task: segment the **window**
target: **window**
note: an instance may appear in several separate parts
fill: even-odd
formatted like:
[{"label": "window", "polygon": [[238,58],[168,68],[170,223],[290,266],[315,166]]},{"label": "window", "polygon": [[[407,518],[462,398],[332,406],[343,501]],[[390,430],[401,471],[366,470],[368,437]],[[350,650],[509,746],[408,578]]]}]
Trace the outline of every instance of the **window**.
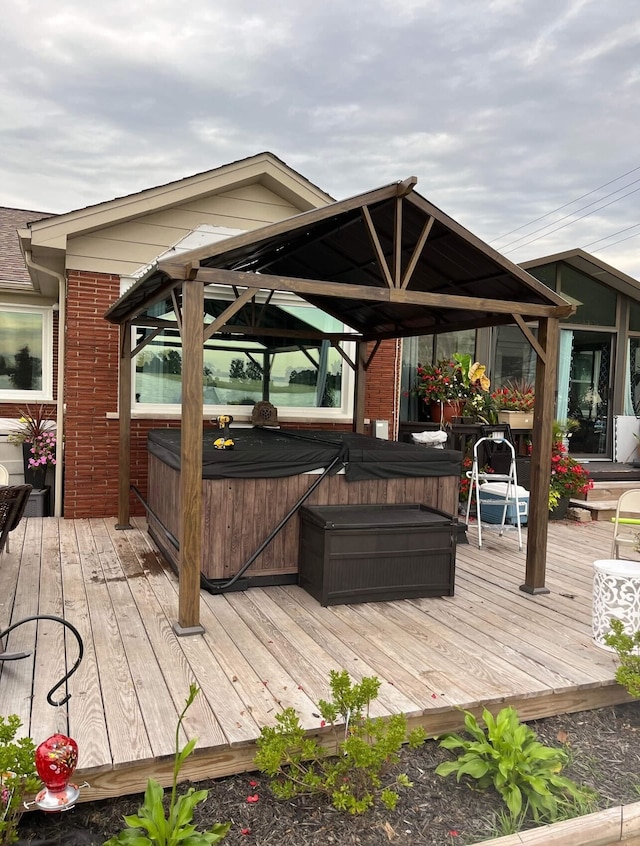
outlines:
[{"label": "window", "polygon": [[415,384],[416,371],[418,364],[428,364],[446,358],[450,358],[454,352],[465,353],[475,356],[476,330],[461,330],[461,331],[408,338],[403,341],[402,376],[402,390],[400,404],[400,420],[403,422],[420,420],[423,408],[422,400],[411,392]]},{"label": "window", "polygon": [[[255,340],[232,334],[212,337],[204,346],[203,397],[205,414],[213,416],[225,410],[233,414],[233,406],[252,406],[260,400],[267,400],[289,419],[307,419],[311,408],[316,419],[350,417],[352,413],[352,371],[329,341],[304,337],[305,330],[312,334],[317,331],[341,333],[350,331],[342,323],[291,294],[278,293],[268,301],[266,296],[258,296],[257,310],[261,310],[260,322],[273,334]],[[133,378],[134,412],[163,413],[177,411],[181,401],[182,352],[180,335],[175,329],[164,329],[135,356]],[[229,291],[207,289],[205,303],[207,322],[212,322],[230,302]],[[150,308],[149,316],[169,320],[175,319],[169,300]],[[137,327],[133,344],[138,345],[150,330]],[[278,337],[278,328],[294,329],[300,337]],[[354,345],[346,342],[343,348],[352,361],[355,355]]]},{"label": "window", "polygon": [[0,401],[38,400],[52,400],[52,308],[0,305]]},{"label": "window", "polygon": [[[493,343],[494,359],[491,374],[492,387],[502,387],[505,383],[516,380],[535,384],[536,358],[535,352],[524,335],[517,326],[495,326]],[[532,334],[537,337],[537,327],[530,327]]]}]

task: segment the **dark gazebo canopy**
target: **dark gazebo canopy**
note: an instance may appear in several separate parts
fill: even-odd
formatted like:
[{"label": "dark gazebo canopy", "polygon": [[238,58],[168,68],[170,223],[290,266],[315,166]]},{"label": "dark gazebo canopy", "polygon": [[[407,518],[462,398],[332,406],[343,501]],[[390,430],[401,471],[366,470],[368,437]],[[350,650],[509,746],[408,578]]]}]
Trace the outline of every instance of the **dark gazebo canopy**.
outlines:
[{"label": "dark gazebo canopy", "polygon": [[[260,292],[290,291],[354,329],[355,333],[316,335],[335,343],[346,338],[357,341],[356,362],[347,361],[356,371],[354,429],[363,432],[366,371],[381,340],[461,330],[516,322],[537,353],[531,489],[525,582],[521,588],[530,593],[544,592],[551,443],[555,396],[559,319],[570,315],[574,308],[553,291],[488,246],[413,190],[417,179],[411,178],[164,260],[126,292],[106,313],[106,319],[121,326],[119,526],[129,526],[130,449],[130,355],[130,326],[155,327],[146,340],[164,328],[179,328],[183,345],[182,458],[182,537],[180,556],[179,632],[199,631],[199,585],[202,536],[201,510],[202,348],[214,336],[230,333],[254,339],[272,337],[297,339],[315,337],[297,326],[269,326],[256,296]],[[225,285],[235,298],[224,297],[212,322],[204,291],[208,285]],[[146,312],[168,296],[174,305],[175,321],[156,320]],[[531,320],[538,323],[537,336],[528,327]],[[370,352],[366,342],[375,342]]]},{"label": "dark gazebo canopy", "polygon": [[[512,322],[514,312],[529,317],[569,315],[571,308],[559,295],[493,250],[413,190],[413,178],[315,210],[162,261],[156,269],[125,293],[108,311],[105,318],[114,323],[134,321],[153,302],[192,276],[196,266],[201,280],[245,287],[244,273],[287,279],[281,290],[292,290],[309,302],[355,329],[364,341],[448,331]],[[234,271],[234,282],[219,271]],[[255,275],[250,284],[256,288]],[[276,291],[273,284],[264,286]]]}]

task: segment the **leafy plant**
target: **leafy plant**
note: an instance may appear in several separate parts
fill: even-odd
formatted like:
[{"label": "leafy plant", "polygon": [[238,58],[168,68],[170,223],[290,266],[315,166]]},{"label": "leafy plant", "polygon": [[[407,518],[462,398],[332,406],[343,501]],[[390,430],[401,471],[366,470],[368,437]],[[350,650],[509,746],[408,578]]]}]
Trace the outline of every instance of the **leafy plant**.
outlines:
[{"label": "leafy plant", "polygon": [[476,395],[488,392],[490,383],[485,374],[486,367],[478,362],[472,362],[472,355],[466,354],[454,353],[451,359],[442,359],[434,364],[417,366],[415,392],[428,404],[434,402],[461,401],[466,400]]},{"label": "leafy plant", "polygon": [[7,438],[8,442],[19,445],[25,443],[31,445],[30,454],[28,461],[28,465],[31,470],[56,464],[55,454],[56,450],[56,444],[55,423],[48,418],[45,405],[40,404],[32,408],[27,405],[24,410],[20,410],[19,427],[9,433]]},{"label": "leafy plant", "polygon": [[605,644],[614,649],[620,662],[615,674],[615,678],[618,683],[626,688],[630,695],[640,698],[640,630],[635,631],[632,635],[625,633],[622,621],[616,618],[611,619],[611,632],[604,636]]},{"label": "leafy plant", "polygon": [[127,828],[105,842],[104,846],[115,846],[120,843],[129,846],[179,846],[204,846],[217,843],[224,838],[230,827],[230,823],[217,823],[208,832],[198,832],[192,823],[194,808],[208,797],[208,790],[195,791],[192,786],[184,795],[177,797],[177,781],[180,770],[186,759],[194,750],[197,740],[192,738],[180,751],[179,746],[179,733],[186,713],[199,691],[195,684],[191,684],[185,706],[178,720],[175,738],[175,752],[172,789],[167,815],[164,808],[164,791],[157,781],[149,779],[145,793],[144,802],[137,815],[129,815],[124,817]]},{"label": "leafy plant", "polygon": [[35,746],[30,737],[16,738],[17,731],[22,725],[20,718],[16,715],[11,715],[6,718],[0,716],[0,846],[7,846],[17,840],[16,828],[22,812],[24,797],[38,791],[41,785],[35,769]]},{"label": "leafy plant", "polygon": [[532,412],[534,408],[535,398],[534,386],[525,379],[514,379],[507,382],[501,387],[495,390],[491,395],[497,410],[502,410],[526,412]]},{"label": "leafy plant", "polygon": [[396,806],[399,797],[395,787],[410,787],[411,783],[405,774],[396,775],[395,782],[384,784],[383,779],[390,767],[399,761],[399,750],[405,741],[415,748],[425,740],[424,730],[418,728],[407,735],[407,723],[404,714],[395,715],[386,720],[369,717],[370,702],[378,696],[380,681],[374,677],[366,677],[354,684],[346,671],[330,671],[331,703],[320,699],[318,706],[323,725],[330,724],[337,743],[338,755],[333,757],[314,739],[306,735],[293,708],[287,708],[276,716],[276,727],[263,727],[257,741],[258,749],[255,761],[260,771],[271,777],[271,790],[277,798],[286,799],[302,794],[321,793],[330,797],[335,808],[355,814],[364,812],[379,800],[390,810]]},{"label": "leafy plant", "polygon": [[482,790],[492,784],[502,797],[512,817],[516,819],[522,814],[530,811],[535,820],[545,819],[558,820],[563,805],[572,800],[586,801],[587,792],[568,778],[560,774],[567,760],[567,755],[563,750],[544,746],[530,727],[521,723],[515,709],[509,707],[501,709],[496,718],[486,709],[482,712],[486,730],[480,727],[474,715],[465,711],[465,729],[472,739],[466,739],[455,733],[445,736],[439,745],[450,750],[462,750],[457,760],[440,764],[436,769],[437,774],[445,776],[455,773],[459,782],[463,775],[475,779]]}]

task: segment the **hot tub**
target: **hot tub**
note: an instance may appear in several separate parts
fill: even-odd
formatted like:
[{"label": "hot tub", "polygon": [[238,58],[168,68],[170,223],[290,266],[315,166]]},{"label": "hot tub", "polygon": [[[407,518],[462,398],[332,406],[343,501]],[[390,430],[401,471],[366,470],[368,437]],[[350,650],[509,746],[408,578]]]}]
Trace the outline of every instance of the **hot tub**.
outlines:
[{"label": "hot tub", "polygon": [[[339,462],[304,502],[305,506],[420,503],[451,515],[457,514],[461,453],[372,438],[364,435],[317,430],[255,429],[232,429],[234,450],[216,450],[212,443],[221,433],[216,429],[203,431],[203,557],[201,571],[206,580],[226,581],[235,575],[336,457]],[[180,429],[150,430],[147,443],[149,464],[148,501],[149,532],[170,562],[178,567],[180,534]],[[299,517],[296,512],[260,553],[246,573],[254,584],[284,583],[297,581],[300,527]]]}]

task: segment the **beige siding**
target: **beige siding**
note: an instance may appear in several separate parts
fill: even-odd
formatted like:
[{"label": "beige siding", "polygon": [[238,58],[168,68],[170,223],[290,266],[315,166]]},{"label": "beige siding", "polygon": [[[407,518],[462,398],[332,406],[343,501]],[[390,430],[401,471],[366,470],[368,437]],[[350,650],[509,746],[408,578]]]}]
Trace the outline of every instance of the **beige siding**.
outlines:
[{"label": "beige siding", "polygon": [[299,214],[300,210],[261,184],[236,187],[226,193],[194,199],[174,208],[139,217],[131,221],[104,228],[89,234],[70,239],[67,248],[67,269],[83,270],[124,275],[132,274],[142,265],[149,263],[200,225],[206,224],[244,230],[251,230]]}]

